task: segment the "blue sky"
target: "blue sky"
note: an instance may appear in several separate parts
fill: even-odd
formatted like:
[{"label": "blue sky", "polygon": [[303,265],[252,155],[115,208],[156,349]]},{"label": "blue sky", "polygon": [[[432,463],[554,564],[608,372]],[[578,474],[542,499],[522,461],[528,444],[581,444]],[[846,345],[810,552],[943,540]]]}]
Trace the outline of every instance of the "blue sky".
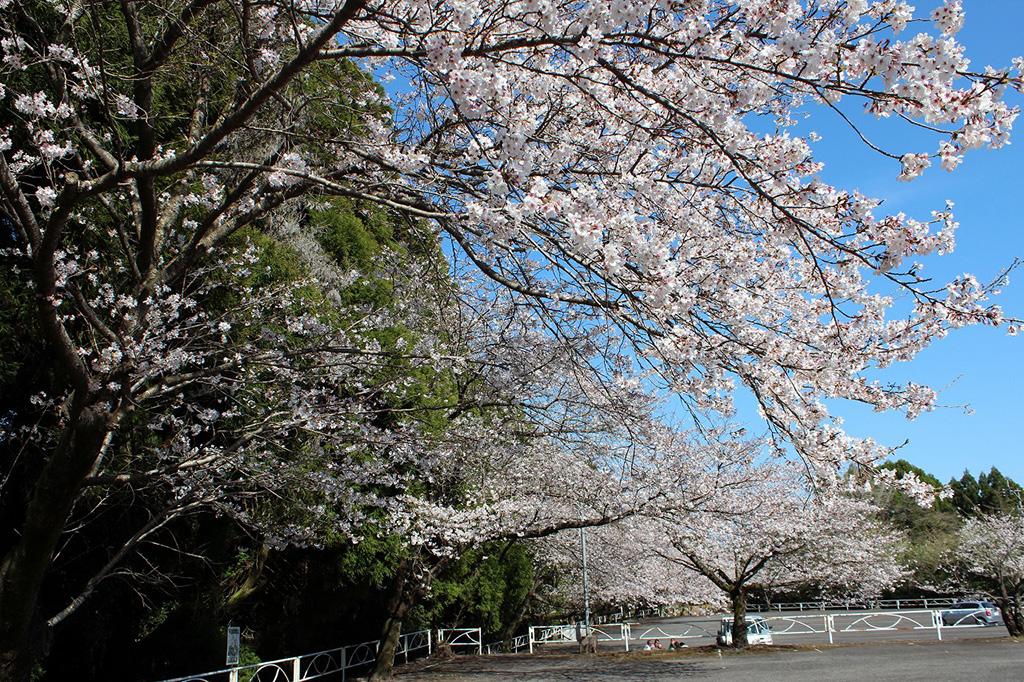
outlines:
[{"label": "blue sky", "polygon": [[[921,353],[913,362],[891,367],[875,376],[883,381],[913,381],[939,390],[939,408],[910,422],[900,413],[875,413],[859,404],[833,403],[833,412],[845,418],[848,432],[893,446],[909,441],[897,454],[946,481],[967,469],[976,474],[993,466],[1024,484],[1024,463],[1022,459],[1020,391],[1024,386],[1024,336],[1010,337],[1001,329],[971,328],[956,330]],[[967,271],[987,283],[1020,256],[1024,260],[1024,184],[1020,175],[1024,167],[1024,115],[1017,122],[1015,143],[1000,150],[972,150],[955,173],[944,172],[937,164],[911,183],[898,182],[899,162],[882,156],[865,146],[833,112],[821,108],[800,123],[794,134],[815,131],[824,138],[813,146],[816,157],[827,165],[821,176],[829,182],[885,201],[878,213],[902,211],[919,219],[929,219],[932,210],[943,210],[946,199],[953,200],[960,227],[954,254],[924,259],[926,274],[943,283]],[[967,23],[957,37],[965,45],[974,70],[982,70],[985,65],[1007,67],[1014,56],[1024,56],[1020,27],[1024,25],[1024,0],[963,0]],[[896,120],[877,120],[859,115],[851,102],[842,107],[873,142],[893,153],[935,153],[939,139]],[[996,300],[1010,316],[1024,318],[1024,266]],[[737,395],[738,421],[745,422],[753,434],[765,428],[756,415],[752,397]],[[916,0],[917,17],[927,17],[942,0]],[[934,25],[911,24],[900,38],[908,39],[921,30],[935,33]],[[384,86],[392,96],[409,86],[400,78]],[[1010,104],[1024,105],[1024,97],[1011,93]]]},{"label": "blue sky", "polygon": [[[846,418],[846,429],[856,436],[870,436],[890,446],[910,440],[898,455],[946,480],[968,469],[975,473],[994,467],[1024,483],[1021,437],[1021,390],[1024,386],[1024,336],[1010,337],[1002,329],[972,328],[955,331],[923,352],[914,361],[885,370],[878,378],[922,382],[938,390],[942,407],[911,422],[899,413],[875,413],[857,404],[833,404],[834,412]],[[951,198],[959,224],[955,253],[925,260],[927,274],[942,282],[967,271],[983,282],[991,280],[1017,257],[1024,258],[1024,213],[1021,209],[1024,192],[1024,116],[1018,119],[1013,144],[998,151],[974,150],[956,172],[948,173],[936,165],[912,183],[897,182],[899,163],[872,152],[832,115],[816,110],[797,130],[816,130],[824,139],[813,146],[817,158],[825,163],[824,179],[843,188],[858,188],[867,195],[886,200],[882,209],[924,219]],[[963,0],[967,22],[958,37],[965,45],[974,70],[988,65],[1007,67],[1012,57],[1024,54],[1019,28],[1024,25],[1024,0]],[[866,129],[869,139],[891,152],[934,152],[939,141],[934,137],[918,135],[896,120],[871,121]],[[1024,317],[1024,268],[1019,270],[997,301],[1010,316]],[[938,1],[917,1],[917,16],[928,16]],[[1011,104],[1024,105],[1024,97],[1011,96]],[[908,34],[928,29],[909,26]]]}]

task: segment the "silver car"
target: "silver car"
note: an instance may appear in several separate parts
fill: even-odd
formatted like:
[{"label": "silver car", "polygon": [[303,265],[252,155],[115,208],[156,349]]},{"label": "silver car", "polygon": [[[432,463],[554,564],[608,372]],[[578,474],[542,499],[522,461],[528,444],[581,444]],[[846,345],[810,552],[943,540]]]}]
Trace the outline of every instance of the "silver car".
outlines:
[{"label": "silver car", "polygon": [[1003,624],[1002,615],[999,608],[989,601],[964,601],[955,604],[952,608],[941,612],[943,626],[968,625],[976,625],[993,626]]}]

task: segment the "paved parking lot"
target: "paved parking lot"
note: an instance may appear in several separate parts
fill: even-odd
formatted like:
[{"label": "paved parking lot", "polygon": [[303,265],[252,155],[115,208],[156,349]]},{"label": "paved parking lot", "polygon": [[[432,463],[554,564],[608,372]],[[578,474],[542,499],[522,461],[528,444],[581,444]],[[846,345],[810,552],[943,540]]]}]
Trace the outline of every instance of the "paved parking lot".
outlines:
[{"label": "paved parking lot", "polygon": [[420,668],[398,668],[395,675],[402,682],[483,682],[487,680],[513,680],[517,682],[563,682],[580,680],[669,682],[675,680],[784,680],[788,682],[891,680],[962,680],[985,679],[1010,680],[1024,678],[1024,643],[1005,638],[975,638],[971,640],[894,642],[829,646],[804,645],[721,655],[710,649],[693,650],[680,653],[658,652],[604,653],[594,656],[550,652],[534,655],[465,656],[443,663],[431,662]]}]

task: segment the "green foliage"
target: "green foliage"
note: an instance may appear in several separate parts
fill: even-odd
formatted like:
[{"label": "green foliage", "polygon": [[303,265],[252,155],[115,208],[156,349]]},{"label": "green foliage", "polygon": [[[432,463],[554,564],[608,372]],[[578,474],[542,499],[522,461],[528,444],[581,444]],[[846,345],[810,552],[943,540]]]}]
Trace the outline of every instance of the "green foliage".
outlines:
[{"label": "green foliage", "polygon": [[[396,249],[393,226],[384,210],[375,207],[358,211],[352,202],[346,199],[333,199],[310,211],[311,226],[321,246],[343,270],[357,270],[364,273],[371,271],[374,259],[383,248]],[[385,307],[393,304],[393,286],[386,278],[363,275],[341,294],[343,304],[353,304]]]},{"label": "green foliage", "polygon": [[239,656],[239,666],[252,666],[260,664],[263,661],[252,646],[247,643],[242,643],[240,647]]},{"label": "green foliage", "polygon": [[[879,505],[886,520],[906,532],[908,540],[902,560],[913,572],[912,583],[919,586],[940,585],[946,580],[945,568],[957,543],[957,534],[962,524],[963,517],[996,511],[1009,511],[1017,508],[1021,487],[994,468],[988,473],[982,473],[977,479],[968,471],[958,480],[952,479],[948,485],[953,494],[950,500],[937,500],[931,508],[921,507],[914,499],[897,490],[875,489],[871,494],[875,503]],[[938,478],[903,459],[883,464],[878,468],[896,471],[898,479],[912,472],[921,480],[939,490],[943,487]]]},{"label": "green foliage", "polygon": [[[394,283],[388,276],[379,274],[377,261],[385,250],[398,264],[407,263],[421,265],[437,249],[429,247],[420,228],[378,206],[355,202],[345,198],[332,198],[309,210],[308,226],[324,250],[342,270],[360,272],[359,278],[339,293],[341,309],[351,308],[357,312],[364,307],[388,308],[396,304]],[[429,433],[441,433],[448,420],[442,407],[452,404],[459,393],[454,377],[428,369],[413,367],[410,362],[400,357],[400,348],[412,348],[418,340],[417,332],[402,326],[375,329],[370,336],[383,350],[396,353],[378,367],[376,380],[382,384],[402,376],[404,387],[401,394],[388,396],[387,400],[393,407],[411,415]]]},{"label": "green foliage", "polygon": [[[913,572],[911,583],[916,586],[940,584],[944,579],[944,567],[949,551],[956,545],[956,534],[960,526],[960,520],[949,501],[937,500],[931,508],[922,507],[915,499],[898,490],[886,488],[875,488],[871,494],[873,501],[881,508],[883,519],[905,532],[907,540],[899,560]],[[899,480],[909,473],[914,474],[922,481],[932,486],[937,493],[943,487],[939,480],[919,467],[901,459],[893,462],[886,462],[878,468],[896,471]]]},{"label": "green foliage", "polygon": [[988,473],[982,472],[977,479],[966,469],[960,480],[951,479],[949,485],[953,492],[952,503],[961,514],[969,516],[999,512],[1008,513],[1020,509],[1024,498],[1024,489],[1014,481],[1006,477],[993,466]]},{"label": "green foliage", "polygon": [[146,616],[143,620],[140,625],[138,637],[141,639],[150,635],[165,623],[171,614],[179,605],[177,602],[169,601],[160,604],[149,610]]},{"label": "green foliage", "polygon": [[910,473],[914,474],[922,481],[931,485],[937,490],[941,489],[942,485],[939,479],[917,466],[903,459],[901,459],[891,462],[885,462],[877,468],[884,470],[894,470],[897,474],[897,479],[902,479],[906,474]]},{"label": "green foliage", "polygon": [[[361,136],[366,127],[364,121],[374,118],[389,120],[392,113],[382,88],[372,77],[350,61],[332,61],[316,62],[301,75],[293,88],[308,90],[313,87],[322,95],[313,101],[302,114],[308,118],[308,126],[320,132],[323,141]],[[323,155],[330,162],[330,157],[323,144],[316,144],[309,151],[314,155]]]},{"label": "green foliage", "polygon": [[493,638],[501,632],[512,619],[529,593],[533,580],[533,561],[523,545],[490,543],[481,547],[466,551],[434,581],[429,599],[421,607],[421,618],[427,622],[454,626],[469,625],[480,626],[487,637]]},{"label": "green foliage", "polygon": [[383,590],[394,577],[396,569],[402,558],[408,555],[409,551],[407,544],[398,536],[386,534],[377,534],[370,531],[360,542],[343,546],[338,559],[339,573],[354,583],[363,583],[373,588]]},{"label": "green foliage", "polygon": [[[355,641],[380,624],[384,594],[413,550],[403,537],[375,533],[369,520],[363,540],[354,544],[325,530],[312,547],[277,549],[261,557],[262,538],[252,537],[223,516],[210,514],[175,523],[173,544],[197,549],[193,556],[175,554],[172,547],[152,549],[160,568],[176,578],[172,585],[140,584],[137,596],[119,581],[104,581],[94,599],[104,607],[80,611],[59,630],[47,679],[61,679],[87,654],[96,678],[123,679],[133,656],[145,661],[147,678],[180,666],[182,674],[223,663],[224,623],[237,615],[258,638],[242,646],[243,665],[299,650]],[[298,208],[300,223],[343,271],[357,271],[361,275],[333,297],[314,283],[299,289],[299,307],[340,328],[372,309],[394,308],[412,273],[428,272],[434,292],[449,286],[447,264],[436,237],[426,226],[377,206],[338,197]],[[493,635],[512,619],[532,586],[532,562],[522,546],[474,549],[452,564],[409,624],[480,623]],[[426,436],[443,434],[460,389],[451,374],[415,367],[397,351],[416,346],[421,330],[397,325],[374,330],[370,338],[386,353],[374,376],[359,391],[396,384],[400,390],[379,388],[378,405],[396,408],[380,427],[414,419]],[[182,143],[196,98],[204,97],[212,113],[228,110],[248,86],[230,63],[211,68],[199,50],[162,68],[154,82],[153,107],[147,113],[156,126],[157,141],[168,152]],[[258,227],[248,227],[231,236],[225,251],[253,249],[256,263],[240,271],[217,270],[218,289],[199,303],[206,314],[228,318],[248,300],[245,289],[265,293],[305,281],[311,272],[302,257],[291,244]],[[353,63],[320,63],[290,87],[313,88],[325,98],[298,114],[315,118],[315,127],[337,137],[357,135],[367,116],[388,115],[384,107],[366,104],[363,95],[381,90]],[[302,483],[302,475],[364,453],[319,452],[298,435],[286,437],[273,457],[288,458],[295,480],[259,501],[246,501],[249,517],[263,522],[303,525],[321,503]],[[95,524],[77,534],[78,543],[88,546],[55,570],[52,582],[80,586],[94,573],[89,561],[105,560],[136,522],[164,502],[148,487],[105,500],[119,520]],[[33,355],[34,297],[5,264],[0,270],[0,331],[6,342],[0,353],[0,386],[5,388]],[[127,475],[156,468],[156,456],[167,435],[148,428],[151,416],[141,409],[127,414],[109,455],[108,471]],[[112,67],[106,87],[130,96],[132,84],[118,78],[130,58],[127,33],[115,5],[88,4],[83,20],[96,23],[105,43],[90,46]],[[114,220],[98,206],[87,206],[75,219],[92,223],[96,251],[103,260],[120,249]],[[98,107],[79,114],[114,131],[109,145],[120,156],[130,159],[138,142],[135,124],[124,120],[111,121]],[[226,344],[267,344],[288,336],[281,322],[267,316],[252,328],[234,324],[226,335]],[[272,409],[273,398],[257,380],[238,393],[253,399],[253,409]],[[157,4],[141,4],[140,19],[145,26],[167,20]],[[30,68],[12,88],[33,93],[40,74]],[[215,44],[226,23],[210,14],[207,40]],[[191,183],[201,193],[202,178],[171,176],[157,183]],[[200,390],[186,399],[198,405],[214,399]],[[349,104],[352,116],[337,116],[338,104]],[[84,500],[108,493],[98,486]],[[185,207],[182,219],[202,218]],[[62,600],[40,609],[51,614]],[[317,149],[300,148],[301,153],[317,155]],[[45,363],[34,362],[36,372],[45,371]],[[0,111],[0,123],[13,114]],[[425,486],[414,494],[429,494]]]}]

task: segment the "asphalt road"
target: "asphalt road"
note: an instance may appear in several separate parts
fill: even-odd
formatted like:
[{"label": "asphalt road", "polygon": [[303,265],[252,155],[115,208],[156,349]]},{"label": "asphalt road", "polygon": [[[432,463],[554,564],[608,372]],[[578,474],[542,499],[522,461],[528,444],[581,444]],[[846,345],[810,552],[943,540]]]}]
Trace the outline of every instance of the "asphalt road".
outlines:
[{"label": "asphalt road", "polygon": [[604,653],[592,656],[548,652],[536,655],[463,656],[444,663],[429,662],[419,667],[398,667],[396,677],[402,682],[483,682],[487,680],[508,680],[516,682],[564,682],[577,680],[667,682],[677,680],[780,680],[798,682],[888,680],[915,681],[994,679],[1001,680],[1021,679],[1024,668],[1024,644],[1007,638],[991,639],[909,642],[789,647],[719,655],[714,651]]}]

